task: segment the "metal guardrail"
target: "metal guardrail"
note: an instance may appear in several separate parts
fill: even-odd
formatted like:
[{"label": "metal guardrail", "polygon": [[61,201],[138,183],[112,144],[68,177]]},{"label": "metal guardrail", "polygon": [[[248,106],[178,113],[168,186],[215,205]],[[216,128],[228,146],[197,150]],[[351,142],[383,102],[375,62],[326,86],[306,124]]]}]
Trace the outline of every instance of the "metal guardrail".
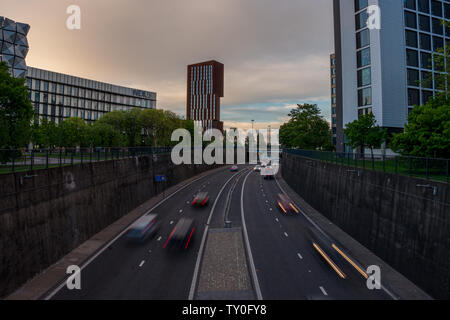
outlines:
[{"label": "metal guardrail", "polygon": [[171,152],[172,147],[151,147],[117,148],[107,148],[97,147],[95,148],[71,148],[49,149],[18,150],[0,149],[0,174],[15,172],[21,172],[42,169],[46,169],[65,166],[71,166],[79,164],[127,158],[144,155],[151,155]]},{"label": "metal guardrail", "polygon": [[449,174],[450,159],[444,159],[395,155],[374,154],[372,158],[372,154],[346,153],[341,153],[311,150],[293,149],[283,149],[283,152],[321,161],[349,166],[350,167],[381,171],[417,177],[449,183],[450,173]]}]

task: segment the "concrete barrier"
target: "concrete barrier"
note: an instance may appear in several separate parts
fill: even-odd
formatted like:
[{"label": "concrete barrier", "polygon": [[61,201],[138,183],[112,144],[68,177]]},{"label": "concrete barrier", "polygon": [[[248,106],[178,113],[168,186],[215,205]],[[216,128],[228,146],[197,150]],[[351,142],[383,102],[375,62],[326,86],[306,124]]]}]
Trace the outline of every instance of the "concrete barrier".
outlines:
[{"label": "concrete barrier", "polygon": [[450,191],[449,184],[430,181],[405,176],[338,165],[305,158],[289,154],[282,154],[282,177],[304,200],[338,226],[436,299],[450,299]]},{"label": "concrete barrier", "polygon": [[[146,156],[84,164],[52,169],[0,175],[0,297],[6,296],[36,274],[43,270],[89,238],[150,198],[162,192],[164,187],[169,187],[216,166],[196,165],[183,165],[175,166],[170,159],[170,154],[158,154],[156,162],[152,157]],[[166,175],[166,185],[156,183],[154,177],[158,174]]]}]

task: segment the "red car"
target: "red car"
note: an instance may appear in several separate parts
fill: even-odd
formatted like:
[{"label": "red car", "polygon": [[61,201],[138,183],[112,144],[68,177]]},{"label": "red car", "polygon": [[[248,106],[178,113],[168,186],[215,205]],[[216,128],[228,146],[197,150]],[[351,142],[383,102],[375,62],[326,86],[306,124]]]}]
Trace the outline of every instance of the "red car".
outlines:
[{"label": "red car", "polygon": [[194,198],[191,204],[193,206],[197,206],[202,207],[206,205],[207,205],[209,199],[208,194],[207,192],[199,192]]}]

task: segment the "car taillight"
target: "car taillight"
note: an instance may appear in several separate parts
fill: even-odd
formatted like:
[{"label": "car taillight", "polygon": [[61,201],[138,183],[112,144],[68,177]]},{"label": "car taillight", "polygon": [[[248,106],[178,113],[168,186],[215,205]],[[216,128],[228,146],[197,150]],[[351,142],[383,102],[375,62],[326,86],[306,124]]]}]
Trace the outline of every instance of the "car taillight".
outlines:
[{"label": "car taillight", "polygon": [[299,212],[297,208],[291,203],[290,204],[291,208],[298,214]]},{"label": "car taillight", "polygon": [[202,202],[201,204],[202,206],[205,205],[208,199],[207,196]]},{"label": "car taillight", "polygon": [[278,202],[278,204],[285,214],[288,212],[286,210],[280,202]]},{"label": "car taillight", "polygon": [[198,201],[198,197],[197,197],[193,200],[192,205],[193,205]]}]

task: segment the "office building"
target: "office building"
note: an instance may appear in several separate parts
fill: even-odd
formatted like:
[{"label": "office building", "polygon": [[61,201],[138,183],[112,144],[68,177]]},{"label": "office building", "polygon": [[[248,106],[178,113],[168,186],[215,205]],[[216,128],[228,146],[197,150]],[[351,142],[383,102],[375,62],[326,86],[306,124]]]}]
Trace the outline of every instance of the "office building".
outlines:
[{"label": "office building", "polygon": [[133,108],[156,108],[156,93],[82,78],[46,70],[26,66],[25,60],[28,50],[27,36],[30,26],[0,16],[0,35],[1,61],[5,61],[10,68],[11,74],[16,77],[26,77],[26,81],[29,91],[29,98],[40,119],[49,119],[58,123],[68,117],[79,117],[89,122],[97,120],[107,112],[119,110],[129,110]]},{"label": "office building", "polygon": [[216,61],[215,60],[189,65],[187,68],[187,120],[201,121],[203,130],[214,128],[223,131],[223,123],[220,119],[220,98],[224,96],[224,65]]},{"label": "office building", "polygon": [[[438,74],[445,71],[435,65],[433,57],[450,37],[450,30],[442,25],[441,20],[450,20],[450,1],[430,0],[334,0],[334,16],[336,75],[336,147],[338,151],[346,151],[343,130],[346,124],[369,112],[374,114],[378,124],[392,132],[402,131],[408,114],[413,107],[424,103],[437,92],[436,78]],[[379,27],[369,22],[377,18]],[[372,8],[379,8],[379,16]]]}]

